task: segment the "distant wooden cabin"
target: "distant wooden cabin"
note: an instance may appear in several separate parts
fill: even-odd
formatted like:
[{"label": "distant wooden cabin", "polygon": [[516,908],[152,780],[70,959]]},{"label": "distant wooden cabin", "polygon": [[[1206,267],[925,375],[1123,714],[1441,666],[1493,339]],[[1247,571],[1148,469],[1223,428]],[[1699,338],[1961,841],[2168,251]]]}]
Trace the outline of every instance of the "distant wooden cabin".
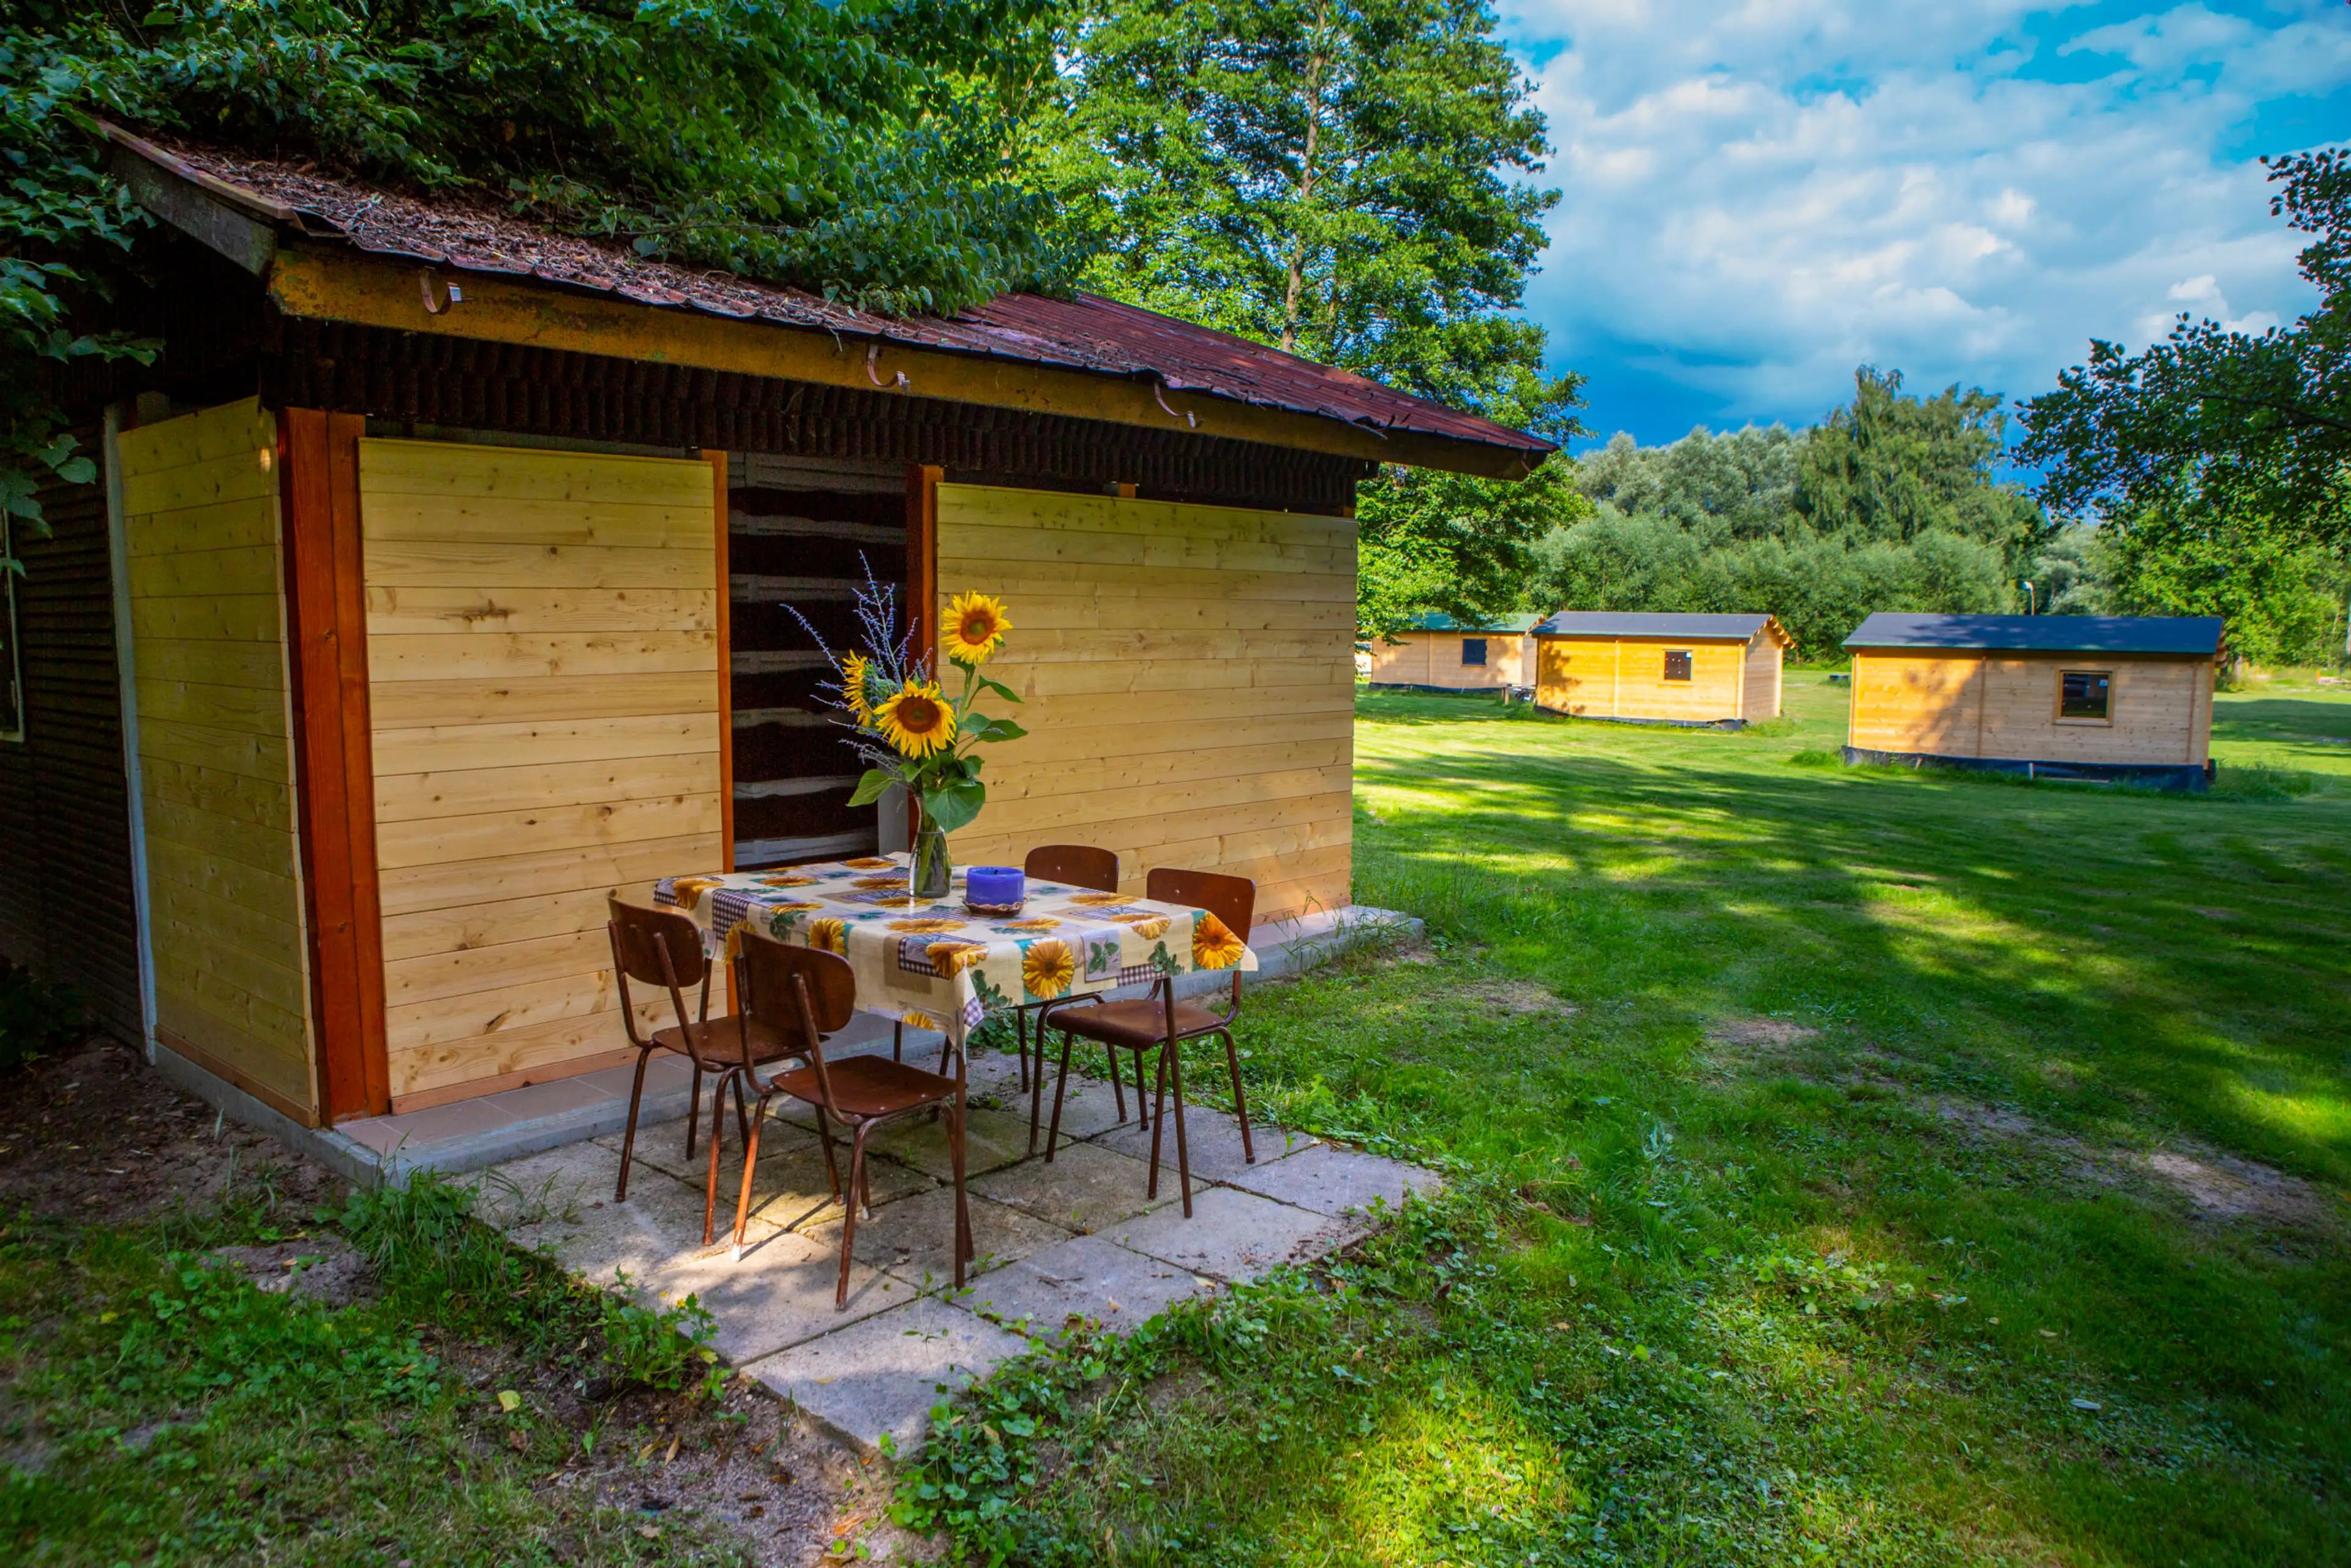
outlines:
[{"label": "distant wooden cabin", "polygon": [[1537,664],[1535,703],[1544,709],[1574,716],[1687,725],[1742,725],[1780,716],[1783,654],[1793,642],[1771,614],[1560,612],[1532,628]]},{"label": "distant wooden cabin", "polygon": [[1421,615],[1408,630],[1370,639],[1367,678],[1374,688],[1448,691],[1479,691],[1529,685],[1532,667],[1531,631],[1540,617],[1533,614],[1509,615],[1474,625],[1461,623],[1441,612]]},{"label": "distant wooden cabin", "polygon": [[604,929],[608,894],[648,896],[653,877],[839,858],[903,844],[905,815],[847,804],[859,768],[817,697],[828,664],[799,617],[843,649],[860,580],[894,584],[925,639],[952,591],[1000,595],[1016,630],[992,674],[1022,694],[1027,738],[990,749],[987,810],[956,842],[959,861],[1009,861],[1046,841],[1113,849],[1134,891],[1154,866],[1201,867],[1254,877],[1260,921],[1350,901],[1356,486],[1387,462],[1518,478],[1552,450],[1544,441],[1234,338],[1095,298],[1005,297],[956,318],[882,319],[810,295],[546,232],[491,204],[439,205],[284,163],[115,136],[115,170],[158,218],[151,289],[122,298],[113,324],[162,342],[154,364],[74,362],[57,374],[101,483],[44,487],[55,537],[16,540],[30,570],[13,596],[25,698],[0,735],[0,954],[76,984],[111,1029],[308,1124],[408,1110],[584,1072],[626,1060]]},{"label": "distant wooden cabin", "polygon": [[2212,692],[2225,628],[2220,618],[1958,615],[1882,612],[1871,615],[1843,644],[1853,655],[1847,762],[1947,765],[2063,778],[2136,781],[2163,788],[2201,789],[2209,780]]}]

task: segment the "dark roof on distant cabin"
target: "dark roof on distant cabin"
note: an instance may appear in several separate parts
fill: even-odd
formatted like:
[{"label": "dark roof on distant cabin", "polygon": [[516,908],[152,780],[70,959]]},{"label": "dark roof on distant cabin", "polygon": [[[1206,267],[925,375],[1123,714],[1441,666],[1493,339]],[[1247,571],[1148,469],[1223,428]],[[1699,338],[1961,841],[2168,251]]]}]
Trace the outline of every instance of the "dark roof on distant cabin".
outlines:
[{"label": "dark roof on distant cabin", "polygon": [[1403,630],[1433,632],[1457,632],[1509,634],[1523,634],[1529,632],[1541,617],[1533,613],[1521,613],[1498,617],[1478,623],[1461,622],[1446,613],[1430,612],[1417,617]]},{"label": "dark roof on distant cabin", "polygon": [[2218,653],[2225,624],[2220,617],[2146,617],[1980,615],[1881,612],[1871,614],[1843,643],[1847,648],[1907,648],[2029,652],[2167,654],[2210,657]]},{"label": "dark roof on distant cabin", "polygon": [[1750,640],[1773,619],[1767,613],[1745,613],[1562,612],[1541,622],[1532,631],[1536,636],[1681,638],[1696,640]]},{"label": "dark roof on distant cabin", "polygon": [[1375,432],[1401,430],[1524,453],[1530,468],[1557,445],[1489,420],[1249,340],[1090,294],[1065,299],[1011,293],[951,316],[884,317],[794,288],[717,269],[640,257],[625,245],[566,235],[514,215],[477,194],[416,197],[375,186],[302,162],[262,158],[177,141],[146,141],[109,127],[115,141],[310,237],[341,239],[360,250],[475,273],[517,277],[612,295],[636,303],[831,332],[841,336],[1154,382],[1162,387],[1338,421]]}]

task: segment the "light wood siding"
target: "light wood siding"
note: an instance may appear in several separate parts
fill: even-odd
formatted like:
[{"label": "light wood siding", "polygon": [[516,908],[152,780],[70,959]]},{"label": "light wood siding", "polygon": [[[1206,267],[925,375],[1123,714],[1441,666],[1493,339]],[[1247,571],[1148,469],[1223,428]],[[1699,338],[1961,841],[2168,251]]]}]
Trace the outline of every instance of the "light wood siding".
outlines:
[{"label": "light wood siding", "polygon": [[[1849,744],[1861,749],[1956,757],[2074,763],[2153,765],[2200,765],[2208,758],[2212,670],[2210,661],[2091,654],[2074,655],[1891,653],[1863,650],[1854,657],[1854,713]],[[2057,717],[2058,682],[2065,670],[2112,671],[2108,723],[2062,721]]]},{"label": "light wood siding", "polygon": [[[1696,722],[1712,722],[1740,717],[1740,701],[1745,673],[1745,643],[1727,642],[1555,637],[1535,638],[1538,663],[1537,702],[1540,706],[1580,716]],[[1691,680],[1667,682],[1664,677],[1665,657],[1669,651],[1687,651],[1691,656]]]},{"label": "light wood siding", "polygon": [[[1416,632],[1402,633],[1402,643],[1390,643],[1384,636],[1371,638],[1369,681],[1376,685],[1417,685],[1462,690],[1498,690],[1508,685],[1523,685],[1523,650],[1531,640],[1509,632],[1479,633]],[[1463,664],[1461,658],[1463,639],[1482,635],[1487,644],[1487,663],[1482,666]]]},{"label": "light wood siding", "polygon": [[1781,716],[1783,652],[1777,640],[1768,630],[1760,633],[1748,644],[1745,653],[1741,717],[1748,722],[1758,722]]},{"label": "light wood siding", "polygon": [[708,463],[418,442],[363,440],[359,446],[378,855],[383,919],[390,1086],[395,1110],[584,1071],[626,1047],[610,968],[603,898],[613,890],[648,894],[651,878],[722,867],[715,483]]},{"label": "light wood siding", "polygon": [[1153,866],[1185,866],[1249,875],[1259,883],[1259,918],[1347,904],[1351,879],[1355,527],[1343,518],[977,486],[942,486],[938,491],[938,580],[941,607],[957,591],[986,591],[1003,599],[1015,631],[990,672],[1024,697],[1013,716],[1031,732],[1028,739],[984,747],[990,800],[979,821],[954,841],[958,863],[1018,863],[1029,847],[1059,841],[1114,849],[1134,892]]},{"label": "light wood siding", "polygon": [[275,418],[251,400],[125,432],[120,438],[158,1034],[289,1113],[315,1122],[317,1107],[305,904],[297,824]]}]

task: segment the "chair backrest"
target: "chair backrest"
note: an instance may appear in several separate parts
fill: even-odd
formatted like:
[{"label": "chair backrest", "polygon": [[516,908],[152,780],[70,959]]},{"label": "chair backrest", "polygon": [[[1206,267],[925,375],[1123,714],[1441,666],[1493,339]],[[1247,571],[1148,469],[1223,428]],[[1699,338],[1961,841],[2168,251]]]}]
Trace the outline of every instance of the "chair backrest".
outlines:
[{"label": "chair backrest", "polygon": [[[707,967],[700,933],[691,917],[679,911],[627,904],[616,896],[609,900],[616,961],[626,978],[653,986],[693,986],[704,979]],[[663,949],[667,948],[668,967],[663,964]]]},{"label": "chair backrest", "polygon": [[[823,1103],[831,1109],[832,1099],[821,1048],[823,1038],[845,1027],[853,1016],[856,988],[853,969],[844,958],[820,949],[786,943],[754,930],[745,929],[738,952],[736,971],[744,1017],[774,1030],[795,1053],[806,1056],[815,1070]],[[808,1007],[804,1014],[800,999],[804,994]]]},{"label": "chair backrest", "polygon": [[1110,893],[1117,892],[1120,871],[1118,858],[1114,852],[1085,845],[1053,844],[1036,847],[1029,852],[1024,862],[1024,874],[1029,877]]},{"label": "chair backrest", "polygon": [[1153,901],[1187,905],[1210,911],[1244,943],[1251,930],[1256,889],[1253,880],[1224,873],[1177,868],[1156,868],[1148,873],[1145,895]]}]

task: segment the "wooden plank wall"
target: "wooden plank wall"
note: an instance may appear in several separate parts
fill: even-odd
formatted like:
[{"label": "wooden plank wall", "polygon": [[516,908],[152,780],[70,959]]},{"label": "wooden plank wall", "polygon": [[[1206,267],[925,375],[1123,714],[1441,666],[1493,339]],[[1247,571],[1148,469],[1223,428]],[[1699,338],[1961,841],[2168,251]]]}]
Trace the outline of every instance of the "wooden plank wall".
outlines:
[{"label": "wooden plank wall", "polygon": [[1472,632],[1404,632],[1402,644],[1391,644],[1383,637],[1373,637],[1370,646],[1371,666],[1368,678],[1372,683],[1431,686],[1464,690],[1495,690],[1520,681],[1520,649],[1526,640],[1511,632],[1487,632],[1488,662],[1483,667],[1461,664],[1462,639]]},{"label": "wooden plank wall", "polygon": [[[1922,653],[1864,651],[1855,652],[1850,746],[1889,752],[2057,762],[2159,765],[2200,764],[2209,757],[2211,662],[2108,655],[1987,655],[1978,653]],[[2058,721],[2056,708],[2059,675],[2067,669],[2111,669],[2110,724]]]},{"label": "wooden plank wall", "polygon": [[1854,655],[1848,745],[1863,749],[1963,757],[1981,756],[1983,661],[1977,653],[1895,654],[1856,650]]},{"label": "wooden plank wall", "polygon": [[1015,632],[990,671],[1025,698],[1016,716],[1030,737],[985,748],[990,802],[979,821],[954,841],[959,863],[1016,862],[1036,843],[1077,841],[1116,850],[1134,892],[1153,866],[1179,865],[1249,875],[1259,883],[1259,919],[1347,904],[1351,882],[1355,524],[1345,518],[980,486],[938,487],[937,593],[941,608],[958,591],[986,591],[1003,599]]},{"label": "wooden plank wall", "polygon": [[[1745,644],[1738,643],[1659,640],[1546,637],[1538,639],[1537,705],[1552,710],[1583,716],[1709,722],[1740,716],[1740,692],[1745,672]],[[1667,682],[1663,677],[1665,653],[1671,649],[1691,653],[1692,679],[1687,682]]]},{"label": "wooden plank wall", "polygon": [[623,1060],[626,1047],[610,971],[605,899],[613,890],[649,895],[652,878],[723,866],[715,471],[705,462],[404,441],[360,441],[360,478],[390,1082],[395,1112],[570,1074]]},{"label": "wooden plank wall", "polygon": [[[22,739],[0,739],[0,956],[76,988],[98,1022],[122,1040],[143,1042],[127,799],[106,500],[103,485],[71,486],[51,479],[37,490],[50,536],[42,538],[18,522],[12,543],[27,573],[15,583],[18,654],[26,708]],[[87,426],[75,433],[95,460],[102,431]],[[8,678],[7,653],[0,648],[0,679]],[[72,889],[70,903],[60,903],[60,889]]]},{"label": "wooden plank wall", "polygon": [[158,1039],[289,1114],[314,1124],[318,1117],[305,904],[297,837],[276,420],[255,399],[123,432],[119,439],[129,571]]},{"label": "wooden plank wall", "polygon": [[1747,646],[1744,655],[1744,686],[1740,716],[1751,724],[1781,716],[1783,651],[1776,639],[1768,630],[1759,633]]}]

